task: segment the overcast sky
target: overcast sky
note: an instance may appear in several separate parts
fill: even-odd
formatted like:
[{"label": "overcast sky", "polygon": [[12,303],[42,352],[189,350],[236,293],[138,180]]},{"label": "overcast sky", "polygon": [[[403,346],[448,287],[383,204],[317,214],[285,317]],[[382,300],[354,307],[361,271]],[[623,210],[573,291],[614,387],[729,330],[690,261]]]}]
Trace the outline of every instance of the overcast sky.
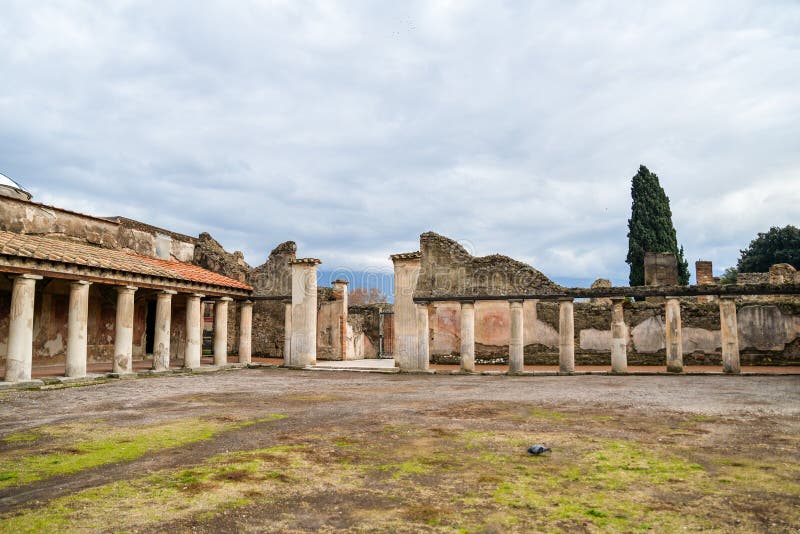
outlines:
[{"label": "overcast sky", "polygon": [[0,171],[30,189],[35,200],[97,215],[122,215],[191,235],[207,230],[229,250],[242,250],[251,266],[261,264],[276,243],[295,239],[299,255],[322,258],[325,268],[390,268],[388,254],[418,249],[418,234],[431,229],[464,242],[476,254],[502,253],[527,262],[557,280],[608,277],[625,283],[630,181],[642,162],[658,175],[671,201],[674,223],[689,260],[712,259],[717,272],[737,261],[739,249],[771,226],[800,225],[800,1],[575,2],[387,2],[195,2],[38,2],[5,0],[0,17]]}]

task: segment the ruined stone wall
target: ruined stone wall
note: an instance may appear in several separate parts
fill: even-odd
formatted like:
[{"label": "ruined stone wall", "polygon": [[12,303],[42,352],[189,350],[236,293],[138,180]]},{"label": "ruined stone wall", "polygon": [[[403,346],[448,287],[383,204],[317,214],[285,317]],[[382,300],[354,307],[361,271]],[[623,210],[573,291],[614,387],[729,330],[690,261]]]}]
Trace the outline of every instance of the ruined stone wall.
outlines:
[{"label": "ruined stone wall", "polygon": [[420,235],[421,269],[413,297],[480,296],[506,296],[530,293],[547,294],[558,294],[562,288],[531,266],[502,255],[493,255],[482,257],[474,257],[455,241],[431,231]]},{"label": "ruined stone wall", "polygon": [[[253,326],[252,349],[254,356],[282,357],[284,352],[285,332],[285,303],[278,301],[255,300],[253,311]],[[250,273],[249,282],[254,288],[254,296],[291,296],[291,270],[289,262],[296,259],[296,244],[290,240],[274,247],[265,263],[253,269]]]},{"label": "ruined stone wall", "polygon": [[15,233],[37,235],[75,240],[106,248],[125,250],[148,256],[187,262],[191,262],[194,256],[195,239],[191,237],[147,225],[133,220],[120,217],[103,218],[91,216],[33,202],[0,196],[0,212],[3,216],[0,220],[0,230],[10,231]]},{"label": "ruined stone wall", "polygon": [[[749,300],[737,302],[740,352],[742,364],[800,365],[800,303],[788,301],[776,302],[769,300],[754,302]],[[698,364],[720,365],[721,359],[719,312],[718,303],[699,304],[684,298],[681,302],[682,333],[684,361],[687,365]],[[625,306],[625,320],[628,327],[628,360],[631,365],[664,365],[665,359],[664,306],[643,302],[628,302]],[[575,356],[577,365],[609,365],[611,345],[611,307],[578,302],[574,304],[575,322]],[[558,302],[540,301],[532,311],[526,301],[524,320],[525,334],[525,360],[527,364],[558,364]],[[476,307],[476,361],[480,363],[507,363],[509,333],[507,303],[477,302]],[[456,303],[443,303],[431,310],[431,355],[434,362],[453,363],[458,361],[460,330]]]},{"label": "ruined stone wall", "polygon": [[347,342],[352,344],[354,358],[377,358],[380,344],[380,314],[384,311],[391,312],[393,308],[392,304],[384,303],[377,303],[368,305],[348,306],[348,321],[352,335],[352,339]]}]

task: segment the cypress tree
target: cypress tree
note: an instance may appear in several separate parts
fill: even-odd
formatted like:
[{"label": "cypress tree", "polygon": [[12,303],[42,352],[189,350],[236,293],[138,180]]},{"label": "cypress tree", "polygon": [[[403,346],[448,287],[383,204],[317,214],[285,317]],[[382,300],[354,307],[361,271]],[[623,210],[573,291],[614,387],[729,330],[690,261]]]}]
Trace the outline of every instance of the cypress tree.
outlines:
[{"label": "cypress tree", "polygon": [[673,225],[669,199],[660,184],[657,176],[642,165],[632,180],[631,192],[632,198],[632,215],[628,222],[629,230],[629,248],[626,261],[630,266],[629,282],[631,286],[644,286],[644,260],[645,252],[670,253],[676,254],[679,284],[686,285],[689,281],[688,263],[684,258],[683,247],[678,248],[676,231]]}]

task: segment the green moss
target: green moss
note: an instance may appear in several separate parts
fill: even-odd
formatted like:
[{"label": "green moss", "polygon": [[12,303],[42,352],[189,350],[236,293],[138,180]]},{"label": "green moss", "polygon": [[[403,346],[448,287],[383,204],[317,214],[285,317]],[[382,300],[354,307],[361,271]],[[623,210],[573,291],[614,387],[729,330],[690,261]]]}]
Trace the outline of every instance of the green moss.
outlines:
[{"label": "green moss", "polygon": [[563,413],[536,408],[530,408],[527,415],[531,418],[552,420],[556,421],[560,421],[565,419],[569,416]]},{"label": "green moss", "polygon": [[216,455],[196,467],[174,471],[164,471],[145,477],[129,481],[121,481],[86,490],[51,501],[46,506],[0,516],[0,532],[41,532],[85,530],[108,530],[108,517],[114,517],[115,530],[136,527],[147,523],[166,520],[176,516],[196,514],[197,519],[211,519],[222,511],[246,505],[253,500],[245,494],[268,484],[281,484],[285,472],[276,470],[274,465],[289,457],[299,460],[305,446],[279,446],[262,449]]},{"label": "green moss", "polygon": [[[94,427],[92,432],[104,437],[52,445],[52,450],[29,451],[18,451],[0,458],[0,488],[9,486],[25,484],[60,475],[66,475],[102,465],[133,460],[151,451],[177,447],[209,439],[221,432],[244,427],[249,425],[285,418],[280,414],[272,414],[262,419],[230,423],[202,420],[184,420],[174,423],[145,427],[115,429]],[[51,433],[62,438],[69,433],[59,429],[51,429]]]},{"label": "green moss", "polygon": [[10,443],[17,442],[27,442],[34,441],[40,438],[42,435],[34,432],[19,432],[21,433],[12,434],[1,439],[4,441]]}]

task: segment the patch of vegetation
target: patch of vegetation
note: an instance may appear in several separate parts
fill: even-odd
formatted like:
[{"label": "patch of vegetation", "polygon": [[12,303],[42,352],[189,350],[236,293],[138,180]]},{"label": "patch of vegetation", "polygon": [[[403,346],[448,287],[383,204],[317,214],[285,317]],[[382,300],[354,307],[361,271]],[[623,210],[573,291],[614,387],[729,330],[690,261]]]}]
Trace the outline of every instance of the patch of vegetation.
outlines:
[{"label": "patch of vegetation", "polygon": [[2,438],[3,441],[11,443],[18,442],[27,442],[34,441],[40,438],[41,434],[33,432],[20,432]]},{"label": "patch of vegetation", "polygon": [[[289,443],[269,448],[221,454],[201,463],[87,490],[46,503],[43,507],[0,516],[0,531],[61,530],[109,529],[108,518],[113,517],[113,530],[123,530],[185,517],[204,522],[203,529],[214,530],[217,515],[232,508],[248,507],[243,517],[265,516],[275,530],[296,531],[311,512],[324,522],[343,501],[344,521],[358,531],[413,531],[484,532],[498,529],[515,532],[543,532],[566,531],[616,532],[700,530],[723,531],[760,531],[776,520],[780,531],[800,524],[800,514],[795,507],[800,490],[800,466],[790,462],[790,456],[765,462],[744,450],[714,449],[695,436],[678,446],[654,441],[649,433],[637,442],[638,429],[627,434],[627,439],[610,439],[607,431],[592,433],[591,420],[568,416],[555,432],[536,431],[536,439],[555,446],[552,454],[535,457],[524,452],[531,439],[531,429],[459,430],[395,425],[343,437],[341,427],[329,433],[303,434],[303,444]],[[649,430],[663,436],[675,422],[652,423]],[[763,513],[758,503],[770,503]],[[294,516],[295,504],[304,512]],[[534,420],[530,427],[544,427]]]},{"label": "patch of vegetation", "polygon": [[[18,449],[0,457],[0,488],[10,486],[26,484],[55,476],[66,475],[101,465],[133,460],[151,451],[182,446],[211,438],[220,432],[284,418],[282,414],[272,414],[257,420],[249,420],[223,423],[211,420],[182,420],[177,422],[143,427],[114,428],[101,425],[42,428],[36,432],[9,436],[19,441],[31,436],[49,435],[55,438],[46,448],[33,449]],[[99,436],[82,440],[83,435]]]}]

